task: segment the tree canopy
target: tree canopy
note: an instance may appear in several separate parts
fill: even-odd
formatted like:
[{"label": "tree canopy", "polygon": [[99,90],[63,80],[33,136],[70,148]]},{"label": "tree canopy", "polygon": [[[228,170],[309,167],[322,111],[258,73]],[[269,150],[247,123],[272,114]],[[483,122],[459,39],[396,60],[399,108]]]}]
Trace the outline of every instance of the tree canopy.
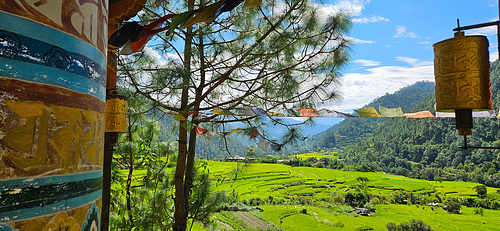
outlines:
[{"label": "tree canopy", "polygon": [[[178,128],[178,152],[175,179],[175,217],[174,230],[185,230],[188,214],[190,193],[193,183],[193,169],[197,136],[195,126],[201,125],[222,133],[227,122],[240,121],[248,125],[243,132],[249,134],[257,127],[267,123],[281,123],[276,120],[254,116],[242,118],[228,114],[210,119],[194,116],[199,112],[209,111],[214,109],[229,110],[242,110],[247,107],[259,107],[265,110],[285,111],[289,109],[303,107],[330,100],[340,100],[337,87],[341,69],[348,63],[350,42],[347,36],[351,26],[350,18],[342,13],[327,15],[317,9],[318,3],[307,0],[273,0],[263,2],[259,7],[247,8],[237,8],[227,13],[223,13],[214,21],[207,23],[200,23],[184,28],[170,29],[173,33],[160,33],[151,48],[139,53],[119,59],[119,72],[122,86],[147,99],[155,110],[170,114],[175,114],[179,121]],[[151,20],[168,14],[184,12],[203,8],[215,2],[187,0],[189,1],[151,1],[139,16],[143,20]],[[293,142],[302,136],[291,126],[281,141],[272,140],[263,133],[258,138],[280,145]],[[154,58],[157,54],[161,55],[160,60]],[[228,0],[224,4],[236,3]],[[220,8],[218,14],[225,11]]]}]

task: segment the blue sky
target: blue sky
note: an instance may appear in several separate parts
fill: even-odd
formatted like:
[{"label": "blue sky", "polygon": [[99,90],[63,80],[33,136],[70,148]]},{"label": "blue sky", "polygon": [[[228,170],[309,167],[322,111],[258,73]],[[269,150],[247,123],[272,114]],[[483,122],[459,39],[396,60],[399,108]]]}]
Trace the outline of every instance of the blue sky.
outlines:
[{"label": "blue sky", "polygon": [[[453,37],[453,28],[457,28],[457,19],[460,19],[461,26],[497,21],[499,16],[498,0],[354,0],[323,0],[325,4],[319,6],[325,15],[341,11],[349,13],[352,17],[353,25],[350,37],[355,44],[352,47],[351,62],[342,72],[342,84],[339,89],[344,99],[341,103],[326,103],[317,107],[331,109],[339,111],[349,112],[362,107],[378,97],[397,91],[403,87],[422,80],[434,81],[433,66],[433,44],[446,39]],[[480,29],[467,30],[465,35],[488,35],[490,46],[490,60],[495,61],[498,56],[498,44],[496,36],[497,27],[488,27]],[[158,60],[162,59],[157,52],[152,52]]]},{"label": "blue sky", "polygon": [[[374,99],[387,93],[392,93],[405,86],[421,80],[434,81],[433,66],[433,51],[432,44],[453,37],[453,28],[457,27],[457,19],[460,19],[460,25],[463,26],[494,21],[498,20],[498,0],[350,0],[330,0],[323,7],[326,12],[335,12],[341,9],[345,12],[349,12],[352,16],[353,22],[352,32],[350,36],[356,43],[353,47],[351,63],[343,72],[343,84],[340,89],[344,99],[342,103],[324,106],[332,109],[349,112],[355,109],[360,108]],[[488,36],[490,47],[490,60],[495,61],[498,56],[497,50],[496,27],[487,27],[487,28],[465,31],[466,35],[479,34]]]}]

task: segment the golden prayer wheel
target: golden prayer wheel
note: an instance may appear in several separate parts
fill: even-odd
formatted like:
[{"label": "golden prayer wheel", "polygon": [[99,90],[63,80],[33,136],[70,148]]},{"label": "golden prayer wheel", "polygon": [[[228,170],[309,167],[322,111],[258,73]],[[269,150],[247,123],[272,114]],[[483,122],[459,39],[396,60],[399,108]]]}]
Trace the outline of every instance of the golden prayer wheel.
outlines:
[{"label": "golden prayer wheel", "polygon": [[490,75],[489,68],[490,67],[489,60],[488,41],[485,36],[464,36],[463,32],[456,32],[454,38],[448,39],[434,44],[434,62],[435,84],[436,111],[443,112],[456,112],[456,122],[460,135],[471,135],[472,123],[472,111],[492,110]]},{"label": "golden prayer wheel", "polygon": [[127,121],[126,116],[127,108],[128,104],[124,97],[116,94],[112,94],[106,101],[105,114],[105,132],[127,132]]},{"label": "golden prayer wheel", "polygon": [[472,109],[473,111],[492,110],[491,91],[491,87],[489,74],[489,62],[488,41],[485,36],[463,36],[463,32],[458,32],[455,37],[434,44],[434,51],[435,57],[434,62],[436,101],[436,111],[445,112],[452,112],[456,109]]}]

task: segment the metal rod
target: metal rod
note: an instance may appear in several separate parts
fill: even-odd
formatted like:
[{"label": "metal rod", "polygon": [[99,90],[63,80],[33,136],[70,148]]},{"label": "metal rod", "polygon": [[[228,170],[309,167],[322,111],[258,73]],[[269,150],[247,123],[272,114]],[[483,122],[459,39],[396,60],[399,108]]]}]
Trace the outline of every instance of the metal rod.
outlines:
[{"label": "metal rod", "polygon": [[485,149],[496,150],[500,150],[500,147],[479,147],[467,146],[467,136],[464,136],[464,146],[460,146],[457,148],[463,149],[461,150],[476,149]]},{"label": "metal rod", "polygon": [[459,31],[463,30],[474,29],[483,27],[492,26],[498,26],[499,21],[493,21],[495,22],[490,22],[486,23],[478,24],[467,26],[454,28],[453,31]]},{"label": "metal rod", "polygon": [[459,146],[459,148],[463,150],[474,149],[487,149],[496,150],[500,150],[500,148],[498,147],[479,147],[469,146],[465,147]]}]

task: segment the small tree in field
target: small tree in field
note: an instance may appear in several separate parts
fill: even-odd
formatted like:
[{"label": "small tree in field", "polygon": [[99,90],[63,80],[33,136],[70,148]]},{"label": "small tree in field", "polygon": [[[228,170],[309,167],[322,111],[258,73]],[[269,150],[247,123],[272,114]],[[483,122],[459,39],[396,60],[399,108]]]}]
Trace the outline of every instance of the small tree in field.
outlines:
[{"label": "small tree in field", "polygon": [[486,186],[482,185],[477,185],[479,186],[475,186],[474,188],[479,197],[484,198],[487,196],[487,190]]},{"label": "small tree in field", "polygon": [[[240,117],[229,115],[208,119],[190,116],[190,112],[208,111],[218,108],[235,111],[248,107],[258,107],[268,110],[285,112],[291,109],[314,106],[315,103],[340,99],[336,87],[338,83],[341,68],[347,63],[350,43],[346,37],[349,32],[351,24],[350,18],[340,12],[334,15],[322,15],[317,8],[318,4],[305,0],[271,0],[263,2],[261,6],[252,8],[237,8],[229,13],[222,14],[214,22],[196,24],[181,30],[175,30],[173,35],[160,35],[161,42],[153,47],[161,54],[165,54],[161,66],[151,61],[152,57],[145,53],[138,54],[120,59],[120,77],[124,82],[124,86],[147,98],[157,109],[167,113],[179,115],[177,164],[174,178],[175,194],[174,230],[185,230],[191,205],[190,196],[193,185],[193,177],[197,134],[191,125],[198,125],[213,131],[225,131],[224,123],[240,121],[248,125],[244,132],[250,135],[254,128],[263,122],[282,123],[275,119],[252,117]],[[154,18],[164,14],[177,13],[202,8],[216,1],[187,1],[162,1],[158,8],[152,1],[140,16],[143,20]],[[294,128],[289,126],[282,140],[274,140],[261,133],[261,138],[280,145],[296,141],[302,135]]]}]

